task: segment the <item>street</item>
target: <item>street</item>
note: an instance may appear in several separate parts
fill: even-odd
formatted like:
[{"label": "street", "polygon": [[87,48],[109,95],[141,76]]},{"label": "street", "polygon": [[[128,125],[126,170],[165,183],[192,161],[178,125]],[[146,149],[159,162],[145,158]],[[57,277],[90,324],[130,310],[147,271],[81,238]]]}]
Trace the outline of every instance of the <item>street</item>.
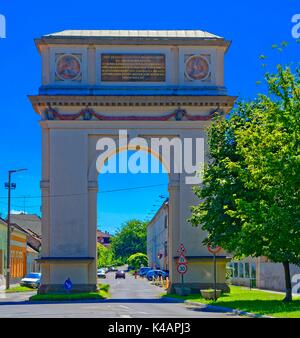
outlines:
[{"label": "street", "polygon": [[151,285],[146,279],[136,279],[127,273],[125,280],[121,279],[115,280],[115,273],[109,273],[105,279],[98,281],[102,283],[109,283],[111,287],[111,298],[103,301],[87,301],[67,303],[52,303],[46,302],[35,304],[29,303],[28,298],[34,293],[18,293],[10,294],[0,293],[0,318],[82,318],[223,318],[238,317],[230,313],[221,313],[200,311],[199,309],[189,307],[183,304],[159,298],[164,289]]}]

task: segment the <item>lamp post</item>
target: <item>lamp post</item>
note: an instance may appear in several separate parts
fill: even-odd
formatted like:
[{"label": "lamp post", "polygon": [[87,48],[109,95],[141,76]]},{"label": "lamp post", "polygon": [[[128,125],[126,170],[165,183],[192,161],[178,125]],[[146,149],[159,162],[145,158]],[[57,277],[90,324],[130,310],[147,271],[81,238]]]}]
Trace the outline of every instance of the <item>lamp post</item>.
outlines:
[{"label": "lamp post", "polygon": [[6,289],[8,290],[10,287],[10,234],[11,232],[10,227],[10,223],[11,203],[11,189],[16,189],[16,184],[12,183],[11,182],[11,178],[12,174],[18,172],[25,171],[28,169],[20,169],[16,170],[9,170],[8,173],[8,183],[5,184],[5,188],[9,189],[8,190],[8,205],[7,224],[7,253],[6,258],[7,256],[6,265]]}]

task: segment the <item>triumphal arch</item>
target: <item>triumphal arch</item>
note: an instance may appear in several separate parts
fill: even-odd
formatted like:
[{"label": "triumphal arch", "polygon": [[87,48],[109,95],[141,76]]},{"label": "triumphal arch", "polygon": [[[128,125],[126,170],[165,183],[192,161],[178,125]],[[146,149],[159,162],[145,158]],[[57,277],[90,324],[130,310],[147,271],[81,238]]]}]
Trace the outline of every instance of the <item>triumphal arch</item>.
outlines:
[{"label": "triumphal arch", "polygon": [[[224,38],[202,31],[65,31],[43,36],[35,41],[42,60],[42,82],[37,96],[29,96],[35,112],[39,115],[42,132],[42,256],[40,260],[42,271],[41,293],[53,292],[63,290],[64,281],[70,277],[75,291],[88,291],[97,289],[96,263],[97,193],[102,188],[98,186],[98,170],[100,149],[99,140],[124,140],[125,147],[133,140],[160,138],[171,140],[204,140],[203,161],[207,160],[206,129],[215,113],[227,114],[233,106],[235,98],[228,95],[224,82],[224,56],[230,45]],[[171,289],[181,282],[181,274],[177,271],[178,249],[182,242],[187,250],[188,270],[184,277],[184,284],[196,290],[211,286],[213,282],[212,256],[202,242],[205,235],[200,228],[193,228],[187,220],[190,215],[190,206],[198,203],[192,190],[193,184],[198,184],[192,173],[184,170],[184,163],[170,166],[169,179],[168,258],[169,262]],[[221,253],[217,261],[218,287],[225,288],[225,275],[226,255]],[[183,156],[177,154],[173,148],[171,158],[178,162],[182,161]],[[192,146],[184,147],[192,150],[192,156],[202,153]],[[161,162],[167,160],[158,151]],[[136,146],[137,151],[145,150],[142,146]],[[150,148],[145,151],[153,152]]]}]

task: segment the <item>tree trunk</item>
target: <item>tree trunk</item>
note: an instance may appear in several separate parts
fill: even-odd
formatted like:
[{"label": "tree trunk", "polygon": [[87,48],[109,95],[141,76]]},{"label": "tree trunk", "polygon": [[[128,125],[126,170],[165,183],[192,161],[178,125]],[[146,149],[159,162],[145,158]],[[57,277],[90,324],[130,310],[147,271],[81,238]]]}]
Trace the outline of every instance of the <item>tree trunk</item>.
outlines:
[{"label": "tree trunk", "polygon": [[289,262],[283,262],[284,270],[285,274],[286,292],[286,296],[283,301],[286,302],[291,302],[292,300],[292,286],[291,282],[290,269]]}]

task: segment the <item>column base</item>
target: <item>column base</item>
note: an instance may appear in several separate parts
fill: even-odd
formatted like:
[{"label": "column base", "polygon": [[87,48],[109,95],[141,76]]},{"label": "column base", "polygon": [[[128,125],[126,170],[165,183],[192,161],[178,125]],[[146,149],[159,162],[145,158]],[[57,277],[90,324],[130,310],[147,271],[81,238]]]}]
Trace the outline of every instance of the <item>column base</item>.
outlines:
[{"label": "column base", "polygon": [[[38,294],[43,294],[66,293],[65,288],[64,290],[64,285],[58,284],[44,284],[40,286],[38,290]],[[72,293],[96,292],[98,290],[98,286],[94,284],[74,284],[72,289]]]}]

